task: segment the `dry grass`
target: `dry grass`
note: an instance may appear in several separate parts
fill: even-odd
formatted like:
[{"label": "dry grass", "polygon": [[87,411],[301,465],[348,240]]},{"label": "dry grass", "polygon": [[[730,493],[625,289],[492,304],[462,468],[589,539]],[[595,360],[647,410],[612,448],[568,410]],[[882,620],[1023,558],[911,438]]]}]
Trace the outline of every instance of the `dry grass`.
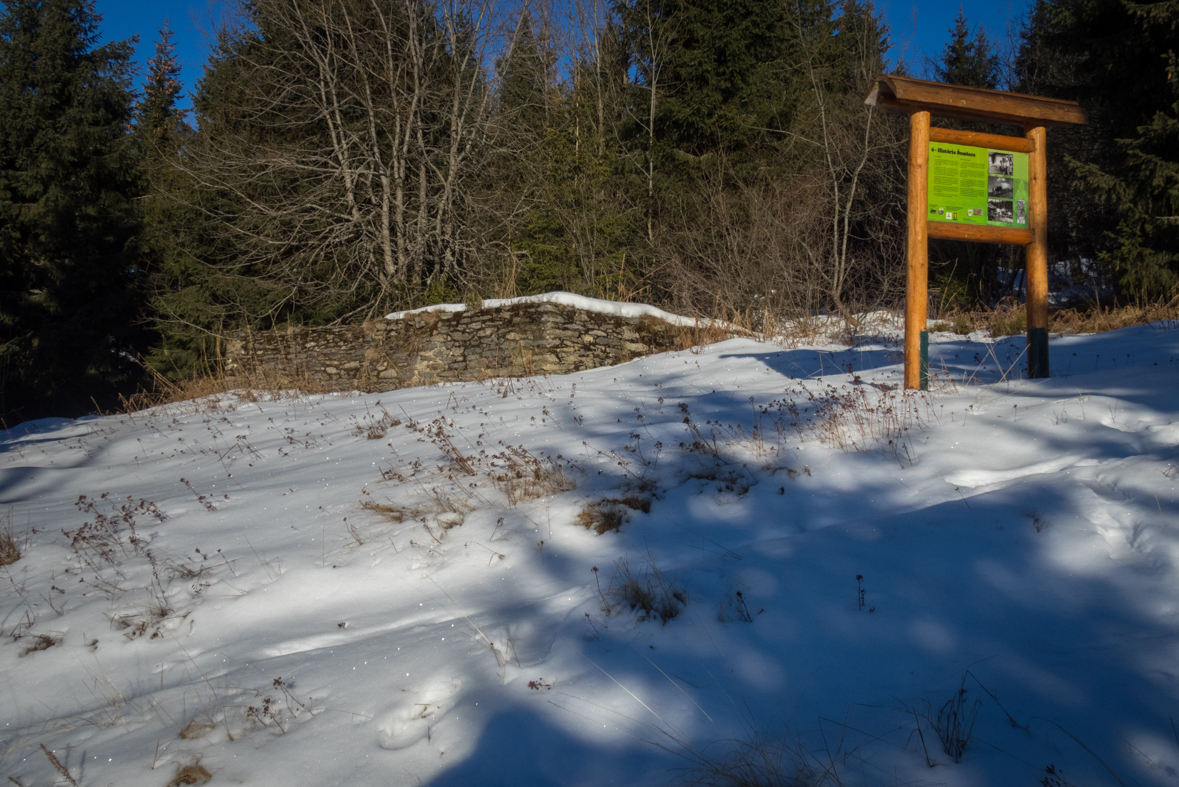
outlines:
[{"label": "dry grass", "polygon": [[207,408],[211,410],[219,409],[223,395],[235,390],[241,400],[248,401],[287,399],[305,395],[338,391],[338,386],[318,381],[305,374],[254,375],[231,379],[220,370],[207,372],[190,378],[173,381],[153,370],[149,370],[149,383],[131,396],[120,395],[118,414],[136,413],[151,408],[199,400],[207,402]]},{"label": "dry grass", "polygon": [[[440,543],[448,531],[464,524],[466,516],[477,507],[468,499],[448,495],[436,487],[422,490],[425,499],[415,505],[397,505],[389,503],[380,503],[370,500],[361,500],[361,507],[365,510],[373,512],[392,522],[400,523],[408,521],[419,520],[434,541]],[[364,539],[354,527],[346,523],[354,541],[359,545],[364,543]],[[430,527],[432,519],[435,527]]]},{"label": "dry grass", "polygon": [[5,517],[3,525],[0,525],[0,566],[11,565],[21,558],[21,554],[17,547],[11,519],[11,511]]},{"label": "dry grass", "polygon": [[120,396],[120,412],[125,413],[132,413],[158,406],[199,399],[228,392],[230,388],[224,376],[204,375],[179,381],[171,381],[154,372],[149,388],[142,389],[128,397]]},{"label": "dry grass", "polygon": [[214,729],[215,725],[211,723],[194,718],[188,722],[185,726],[179,733],[179,737],[185,740],[198,739],[204,736],[209,730]]},{"label": "dry grass", "polygon": [[954,312],[944,315],[944,318],[931,325],[930,332],[947,332],[954,333],[958,335],[965,335],[970,333],[976,329],[975,323],[967,313],[961,312]]},{"label": "dry grass", "polygon": [[60,634],[52,633],[35,634],[32,638],[32,642],[25,646],[20,654],[22,657],[34,652],[46,650],[60,643],[62,638]]},{"label": "dry grass", "polygon": [[[1076,307],[1052,310],[1049,315],[1049,329],[1050,333],[1075,334],[1098,333],[1137,325],[1159,323],[1166,324],[1179,321],[1179,294],[1167,299],[1123,305],[1111,305],[1090,304]],[[931,327],[932,331],[952,332],[963,336],[975,330],[986,330],[994,337],[1021,335],[1027,331],[1026,305],[1008,300],[989,311],[965,311],[955,310],[943,312]]]},{"label": "dry grass", "polygon": [[688,746],[685,756],[690,764],[684,771],[684,784],[706,787],[842,787],[841,768],[847,766],[854,771],[853,761],[861,758],[857,750],[843,750],[843,736],[834,736],[835,750],[825,749],[821,752],[811,752],[798,741],[791,742],[784,737],[754,734],[748,739],[719,741],[701,752]]},{"label": "dry grass", "polygon": [[618,500],[611,500],[610,502],[620,503],[628,508],[632,510],[640,511],[643,513],[650,513],[651,505],[651,501],[649,498],[632,495]]},{"label": "dry grass", "polygon": [[895,452],[904,450],[905,439],[910,430],[925,428],[934,407],[928,393],[895,390],[869,394],[868,386],[857,386],[850,390],[816,398],[813,429],[821,442],[846,451],[865,451],[886,444],[892,447]]},{"label": "dry grass", "polygon": [[981,322],[994,338],[1009,336],[1021,335],[1027,333],[1027,318],[1026,307],[1021,304],[1003,303],[992,311],[982,313],[978,316]]},{"label": "dry grass", "polygon": [[588,502],[575,519],[577,524],[600,535],[610,532],[617,532],[628,519],[625,509],[618,505],[609,501]]},{"label": "dry grass", "polygon": [[650,513],[651,499],[644,497],[633,495],[620,499],[611,498],[586,504],[575,520],[577,524],[600,535],[610,532],[617,532],[623,524],[629,522],[629,510],[640,511],[644,513]]},{"label": "dry grass", "polygon": [[659,619],[664,626],[679,615],[687,601],[687,593],[674,579],[666,576],[649,557],[645,566],[639,571],[632,570],[628,558],[624,557],[615,562],[615,574],[612,584],[613,591],[633,610],[640,610],[643,619]]},{"label": "dry grass", "polygon": [[166,787],[179,787],[182,785],[200,785],[209,782],[212,778],[212,773],[198,762],[180,767],[176,775],[167,783]]},{"label": "dry grass", "polygon": [[491,457],[489,475],[492,481],[506,495],[510,507],[514,507],[517,503],[540,499],[576,489],[576,484],[566,471],[566,467],[550,457],[539,458],[529,452],[521,446],[515,447],[508,445],[504,451]]},{"label": "dry grass", "polygon": [[361,501],[361,507],[366,510],[374,512],[391,521],[399,523],[414,516],[414,512],[410,509],[404,507],[378,503],[369,500]]},{"label": "dry grass", "polygon": [[1050,328],[1052,332],[1067,333],[1095,333],[1150,323],[1173,323],[1179,320],[1179,293],[1169,300],[1162,300],[1152,303],[1143,303],[1120,306],[1083,309],[1064,309],[1050,315]]},{"label": "dry grass", "polygon": [[926,713],[926,719],[936,732],[941,742],[944,753],[951,757],[955,763],[960,762],[963,753],[971,741],[973,727],[981,704],[981,699],[975,699],[973,703],[968,702],[965,683],[968,672],[963,674],[959,690],[944,704],[935,717],[930,713]]},{"label": "dry grass", "polygon": [[679,326],[678,331],[678,350],[692,350],[723,341],[738,336],[746,336],[755,333],[745,326],[749,323],[746,315],[736,314],[731,321],[725,321],[706,319],[700,319],[690,326]]}]

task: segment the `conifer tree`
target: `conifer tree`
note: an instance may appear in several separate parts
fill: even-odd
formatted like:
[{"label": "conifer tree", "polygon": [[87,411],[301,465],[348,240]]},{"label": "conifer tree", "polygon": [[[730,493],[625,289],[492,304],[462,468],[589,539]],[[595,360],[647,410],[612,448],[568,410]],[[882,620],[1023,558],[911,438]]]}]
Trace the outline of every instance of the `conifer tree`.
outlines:
[{"label": "conifer tree", "polygon": [[1179,61],[1174,38],[1179,25],[1179,3],[1175,0],[1146,4],[1129,2],[1058,0],[1053,11],[1057,44],[1076,62],[1076,81],[1087,88],[1076,97],[1091,109],[1099,144],[1070,161],[1071,167],[1107,213],[1093,244],[1099,258],[1113,268],[1124,291],[1138,295],[1158,296],[1174,292],[1179,282]]},{"label": "conifer tree", "polygon": [[88,0],[5,0],[0,15],[0,407],[9,421],[45,414],[77,414],[88,409],[91,397],[104,398],[135,375],[137,296],[136,220],[129,199],[140,187],[127,138],[131,119],[130,42],[97,46],[99,17]]},{"label": "conifer tree", "polygon": [[176,57],[172,31],[169,21],[165,20],[155,47],[155,55],[147,61],[147,77],[145,81],[143,96],[136,109],[136,132],[146,144],[163,149],[174,149],[180,137],[185,114],[176,104],[184,88],[180,80],[181,68]]},{"label": "conifer tree", "polygon": [[508,54],[497,65],[497,71],[500,79],[499,98],[501,112],[508,116],[514,126],[535,133],[543,132],[547,107],[548,77],[552,58],[543,41],[534,29],[531,14],[525,9],[520,15]]},{"label": "conifer tree", "polygon": [[635,57],[637,118],[654,102],[654,135],[678,151],[696,157],[721,149],[738,150],[751,144],[768,128],[781,128],[789,121],[784,105],[792,42],[798,30],[829,17],[828,4],[815,1],[788,4],[763,0],[741,0],[719,3],[708,0],[618,0],[615,5],[627,43]]},{"label": "conifer tree", "polygon": [[1077,261],[1099,261],[1124,295],[1156,297],[1171,292],[1179,283],[1179,132],[1179,65],[1176,61],[1175,32],[1179,27],[1179,2],[1137,3],[1118,0],[1037,0],[1022,29],[1017,69],[1022,91],[1078,101],[1089,114],[1088,126],[1053,132],[1049,148],[1050,216],[1055,255]]},{"label": "conifer tree", "polygon": [[987,37],[984,30],[979,26],[973,33],[961,7],[950,31],[951,39],[943,49],[940,59],[934,66],[935,79],[940,82],[968,87],[995,89],[999,86],[1000,72],[1000,63],[993,44]]},{"label": "conifer tree", "polygon": [[148,283],[151,321],[157,334],[145,361],[150,369],[169,378],[186,377],[207,369],[200,359],[209,357],[207,336],[193,329],[191,320],[176,320],[177,283],[183,270],[192,268],[190,256],[208,242],[200,213],[193,205],[197,184],[184,172],[181,162],[184,146],[193,136],[186,122],[187,111],[176,106],[183,89],[170,26],[166,20],[157,37],[154,56],[148,60],[144,90],[136,107],[133,137],[140,166],[146,181],[146,193],[136,203],[142,223],[141,244],[142,269]]}]

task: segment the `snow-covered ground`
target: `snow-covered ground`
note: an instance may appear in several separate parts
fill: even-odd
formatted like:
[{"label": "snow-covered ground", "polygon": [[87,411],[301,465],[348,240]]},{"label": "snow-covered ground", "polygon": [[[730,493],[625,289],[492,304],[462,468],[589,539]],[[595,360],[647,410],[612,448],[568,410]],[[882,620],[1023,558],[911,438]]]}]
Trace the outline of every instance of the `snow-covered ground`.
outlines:
[{"label": "snow-covered ground", "polygon": [[[1021,381],[1023,341],[935,336],[931,352],[938,375],[929,395],[900,393],[900,349],[886,336],[849,347],[794,348],[742,339],[569,376],[447,385],[379,394],[266,399],[234,394],[123,416],[27,423],[0,444],[0,528],[11,532],[22,557],[0,571],[0,776],[22,785],[163,785],[181,783],[273,785],[658,785],[736,771],[741,752],[819,784],[1152,785],[1179,782],[1179,507],[1179,327],[1159,325],[1052,340],[1053,380]],[[968,722],[957,764],[938,738],[954,710]]]}]

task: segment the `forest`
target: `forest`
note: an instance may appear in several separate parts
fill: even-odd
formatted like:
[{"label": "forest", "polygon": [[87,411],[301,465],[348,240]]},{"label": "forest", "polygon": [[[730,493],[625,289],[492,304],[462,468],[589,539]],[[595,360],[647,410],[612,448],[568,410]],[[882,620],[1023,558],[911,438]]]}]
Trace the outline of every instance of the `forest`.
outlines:
[{"label": "forest", "polygon": [[[168,29],[160,30],[142,91],[134,90],[130,42],[99,44],[100,18],[90,0],[4,0],[0,14],[0,415],[8,426],[29,418],[90,413],[147,384],[216,373],[225,336],[237,331],[364,322],[396,309],[561,290],[613,300],[640,300],[688,315],[733,317],[762,328],[791,317],[895,306],[904,292],[906,121],[862,102],[894,43],[872,0],[530,0],[519,6],[488,0],[246,0],[219,30],[189,112],[179,108],[179,70]],[[1035,0],[1010,42],[992,41],[961,12],[941,53],[891,67],[894,72],[952,83],[1076,100],[1089,112],[1089,126],[1049,132],[1050,253],[1094,291],[1125,300],[1172,298],[1179,283],[1179,1]],[[986,308],[1012,296],[1023,249],[939,241],[931,247],[931,288],[941,307]]]}]

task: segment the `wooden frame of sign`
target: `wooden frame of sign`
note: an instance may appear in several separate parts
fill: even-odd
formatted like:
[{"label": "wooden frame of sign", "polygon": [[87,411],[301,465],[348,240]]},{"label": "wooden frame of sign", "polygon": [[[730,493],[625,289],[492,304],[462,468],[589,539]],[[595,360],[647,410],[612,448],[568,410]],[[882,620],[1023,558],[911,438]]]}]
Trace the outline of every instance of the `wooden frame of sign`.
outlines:
[{"label": "wooden frame of sign", "polygon": [[[904,382],[907,389],[928,389],[928,238],[938,238],[1025,246],[1026,250],[1026,287],[1029,379],[1048,377],[1047,173],[1046,132],[1049,126],[1086,125],[1088,116],[1078,103],[1021,94],[955,86],[886,74],[879,77],[865,98],[865,104],[908,113],[910,125],[908,173],[908,219]],[[1026,154],[1026,206],[1023,200],[986,200],[990,193],[969,192],[989,203],[985,209],[963,208],[948,210],[935,206],[931,217],[929,182],[931,143],[946,143],[947,149],[934,148],[935,152],[972,157],[982,148],[1001,170],[982,169],[981,178],[994,171],[989,188],[1007,192],[998,196],[1015,196],[1010,176],[1014,157],[1005,153]],[[1022,127],[1023,138],[931,127],[931,116]],[[944,183],[959,184],[958,173],[946,167]],[[976,167],[968,174],[978,178]]]}]

